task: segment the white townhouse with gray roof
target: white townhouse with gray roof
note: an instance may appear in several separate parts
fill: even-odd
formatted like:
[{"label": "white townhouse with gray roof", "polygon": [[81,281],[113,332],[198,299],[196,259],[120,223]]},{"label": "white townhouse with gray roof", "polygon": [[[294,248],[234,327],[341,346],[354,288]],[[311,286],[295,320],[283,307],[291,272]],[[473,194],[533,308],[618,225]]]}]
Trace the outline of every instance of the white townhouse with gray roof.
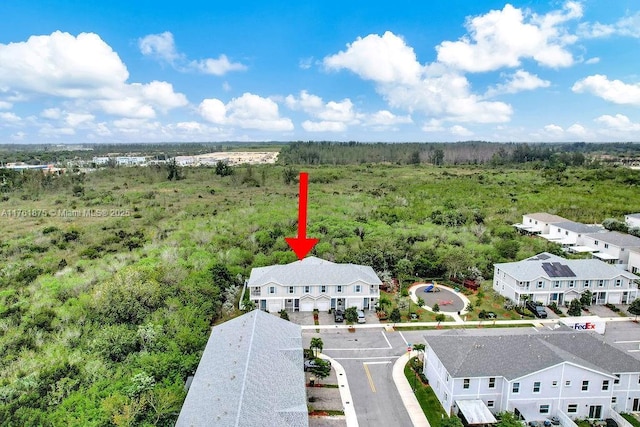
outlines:
[{"label": "white townhouse with gray roof", "polygon": [[640,228],[640,213],[631,213],[633,214],[629,214],[625,215],[625,222],[629,228]]},{"label": "white townhouse with gray roof", "polygon": [[601,225],[589,225],[571,221],[565,221],[563,222],[554,223],[549,226],[549,233],[540,236],[552,242],[560,244],[567,250],[571,252],[593,252],[593,250],[584,246],[584,235],[602,232],[606,231]]},{"label": "white townhouse with gray roof", "polygon": [[560,330],[537,334],[483,335],[462,330],[437,336],[426,336],[424,372],[434,392],[446,411],[452,414],[472,401],[476,408],[485,408],[494,414],[507,410],[519,414],[526,420],[543,420],[551,416],[559,416],[562,423],[568,418],[609,418],[613,412],[636,412],[640,410],[640,361],[606,343],[594,333]]},{"label": "white townhouse with gray roof", "polygon": [[638,297],[638,286],[636,281],[640,280],[639,276],[615,267],[597,259],[583,259],[571,260],[548,253],[542,253],[535,256],[516,262],[494,264],[493,289],[502,295],[518,303],[523,302],[522,296],[526,294],[528,299],[540,302],[545,305],[554,302],[559,305],[567,304],[587,290],[593,292],[593,304],[628,304]]},{"label": "white townhouse with gray roof", "polygon": [[203,427],[210,426],[229,427],[262,426],[305,427],[309,425],[303,362],[302,334],[300,326],[259,310],[254,310],[213,328],[176,423],[176,427]]},{"label": "white townhouse with gray roof", "polygon": [[249,298],[261,309],[273,313],[284,309],[290,311],[327,311],[331,309],[345,309],[352,306],[366,310],[374,309],[379,298],[381,281],[371,267],[352,264],[338,264],[315,257],[308,257],[303,260],[281,265],[253,268],[249,278],[245,285],[249,292]]},{"label": "white townhouse with gray roof", "polygon": [[614,231],[609,231],[600,233],[588,234],[584,236],[584,245],[594,249],[592,256],[614,265],[622,269],[628,269],[630,251],[636,249],[640,249],[640,238],[635,236]]},{"label": "white townhouse with gray roof", "polygon": [[550,227],[554,224],[564,222],[568,222],[569,220],[560,216],[543,212],[538,213],[524,214],[523,217],[522,223],[514,224],[512,225],[521,232],[526,234],[541,235],[548,235],[550,232]]}]

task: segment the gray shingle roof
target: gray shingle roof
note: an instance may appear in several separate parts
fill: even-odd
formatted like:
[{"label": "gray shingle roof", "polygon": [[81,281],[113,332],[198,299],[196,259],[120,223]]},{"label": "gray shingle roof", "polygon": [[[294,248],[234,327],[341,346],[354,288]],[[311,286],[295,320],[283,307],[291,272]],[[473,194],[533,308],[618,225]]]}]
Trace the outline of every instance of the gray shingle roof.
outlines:
[{"label": "gray shingle roof", "polygon": [[635,372],[640,372],[640,361],[609,345],[594,334],[586,332],[556,331],[547,334],[527,335],[507,335],[475,336],[465,335],[464,331],[458,331],[442,335],[425,337],[428,345],[437,355],[451,376],[455,378],[463,378],[485,376],[502,376],[509,380],[513,380],[543,369],[565,362],[569,362],[608,374]]},{"label": "gray shingle roof", "polygon": [[[640,279],[640,277],[611,265],[597,259],[584,259],[570,260],[547,253],[543,253],[519,262],[503,263],[494,264],[494,268],[500,269],[519,281],[530,281],[542,277],[552,280],[567,279],[601,279],[605,280],[623,276],[632,279]],[[543,267],[543,263],[558,262],[568,267],[576,276],[557,276],[551,277]],[[540,255],[549,255],[544,259],[539,259]]]},{"label": "gray shingle roof", "polygon": [[213,328],[177,422],[177,427],[196,426],[277,426],[308,427],[308,418],[303,360],[301,330],[299,326],[259,310],[255,310]]},{"label": "gray shingle roof", "polygon": [[628,214],[626,215],[627,217],[640,219],[640,213],[631,213],[633,214]]},{"label": "gray shingle roof", "polygon": [[570,221],[568,219],[561,217],[557,215],[541,212],[542,213],[538,213],[526,214],[526,216],[536,220],[539,221],[547,223],[554,223]]},{"label": "gray shingle roof", "polygon": [[604,230],[604,228],[600,226],[596,225],[589,225],[571,221],[567,221],[565,222],[561,222],[552,224],[556,227],[564,229],[572,232],[585,234],[588,233],[597,233]]},{"label": "gray shingle roof", "polygon": [[367,284],[380,285],[381,281],[371,267],[352,264],[338,264],[315,257],[307,257],[302,260],[287,264],[253,268],[248,281],[248,286],[260,286],[272,282],[287,286],[302,285],[345,285],[360,281]]},{"label": "gray shingle roof", "polygon": [[591,234],[587,235],[599,241],[615,245],[621,247],[640,247],[640,238],[632,235],[627,234],[614,231],[607,232]]}]

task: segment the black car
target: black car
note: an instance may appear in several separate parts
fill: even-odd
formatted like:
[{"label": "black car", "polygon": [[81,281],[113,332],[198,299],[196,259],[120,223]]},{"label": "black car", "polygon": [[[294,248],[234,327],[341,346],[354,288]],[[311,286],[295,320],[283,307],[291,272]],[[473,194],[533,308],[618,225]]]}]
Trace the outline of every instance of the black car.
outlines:
[{"label": "black car", "polygon": [[342,310],[338,309],[334,311],[334,318],[335,322],[343,322],[344,320],[344,313]]},{"label": "black car", "polygon": [[532,301],[527,301],[526,305],[529,310],[537,317],[540,318],[547,318],[547,313],[543,305],[536,303],[538,302]]}]

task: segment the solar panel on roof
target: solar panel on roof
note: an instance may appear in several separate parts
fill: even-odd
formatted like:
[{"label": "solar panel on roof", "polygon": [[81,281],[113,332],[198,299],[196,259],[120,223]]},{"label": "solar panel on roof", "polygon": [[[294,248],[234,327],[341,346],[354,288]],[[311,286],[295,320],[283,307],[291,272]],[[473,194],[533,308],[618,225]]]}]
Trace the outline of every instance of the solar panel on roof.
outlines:
[{"label": "solar panel on roof", "polygon": [[576,275],[569,267],[558,262],[551,263],[545,262],[547,263],[542,263],[542,267],[547,274],[551,277],[576,277]]}]

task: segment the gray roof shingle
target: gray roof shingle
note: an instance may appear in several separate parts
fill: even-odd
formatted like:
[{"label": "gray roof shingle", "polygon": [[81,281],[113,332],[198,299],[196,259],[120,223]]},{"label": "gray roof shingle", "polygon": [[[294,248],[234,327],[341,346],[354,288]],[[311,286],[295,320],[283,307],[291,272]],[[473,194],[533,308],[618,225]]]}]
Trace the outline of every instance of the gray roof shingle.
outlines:
[{"label": "gray roof shingle", "polygon": [[352,264],[338,264],[315,257],[307,257],[300,261],[296,261],[288,264],[253,268],[248,281],[248,286],[260,286],[269,283],[277,283],[285,286],[306,285],[346,285],[359,281],[373,285],[380,285],[381,281],[371,267]]},{"label": "gray roof shingle", "polygon": [[632,235],[627,234],[614,231],[605,232],[586,235],[597,240],[603,242],[615,245],[621,247],[640,247],[640,238]]},{"label": "gray roof shingle", "polygon": [[178,427],[211,425],[235,427],[250,426],[277,426],[308,427],[308,418],[303,361],[301,330],[299,326],[259,310],[255,310],[213,328],[177,422]]},{"label": "gray roof shingle", "polygon": [[589,233],[597,233],[606,230],[602,227],[597,225],[589,225],[571,221],[567,221],[565,222],[561,222],[552,224],[556,227],[564,229],[572,232],[584,234]]},{"label": "gray roof shingle", "polygon": [[427,344],[437,355],[451,376],[455,378],[489,376],[502,376],[509,380],[513,380],[566,361],[611,375],[617,373],[640,372],[640,361],[609,345],[593,333],[569,331],[555,331],[547,334],[527,335],[522,334],[512,335],[498,335],[476,336],[466,335],[463,330],[436,336],[426,336]]}]

